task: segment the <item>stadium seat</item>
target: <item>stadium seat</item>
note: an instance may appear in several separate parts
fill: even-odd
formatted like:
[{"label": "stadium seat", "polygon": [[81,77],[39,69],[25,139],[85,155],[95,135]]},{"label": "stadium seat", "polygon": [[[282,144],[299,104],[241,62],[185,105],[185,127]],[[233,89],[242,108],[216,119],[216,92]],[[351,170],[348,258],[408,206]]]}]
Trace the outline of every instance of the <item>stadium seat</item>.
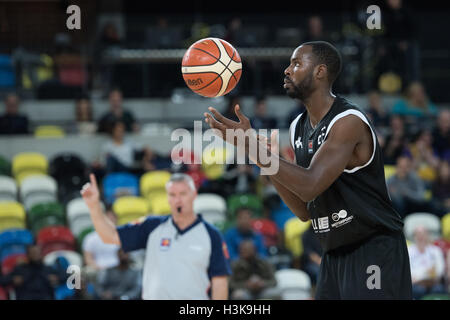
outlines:
[{"label": "stadium seat", "polygon": [[9,161],[5,158],[1,156],[0,157],[0,175],[7,176],[11,176],[11,165]]},{"label": "stadium seat", "polygon": [[441,238],[442,239],[438,239],[433,242],[434,245],[438,246],[441,250],[445,258],[450,251],[450,240],[448,240]]},{"label": "stadium seat", "polygon": [[16,85],[16,72],[14,68],[14,64],[11,56],[9,55],[4,54],[0,54],[0,89],[14,89]]},{"label": "stadium seat", "polygon": [[1,270],[3,275],[7,275],[18,265],[27,261],[27,255],[22,253],[18,253],[20,254],[13,254],[8,256],[2,261],[1,266]]},{"label": "stadium seat", "polygon": [[134,175],[129,173],[111,173],[106,176],[103,180],[103,193],[106,203],[111,204],[115,201],[117,197],[128,195],[139,196],[139,182],[138,178]]},{"label": "stadium seat", "polygon": [[228,212],[233,220],[235,216],[236,210],[242,207],[246,207],[252,209],[255,216],[261,216],[262,212],[262,203],[259,197],[253,194],[238,194],[230,196],[227,200]]},{"label": "stadium seat", "polygon": [[74,251],[76,248],[76,242],[74,236],[70,230],[70,229],[64,226],[50,226],[43,229],[39,231],[37,238],[37,244],[42,246],[42,253],[44,257],[51,252],[59,250],[70,250]]},{"label": "stadium seat", "polygon": [[410,240],[414,240],[414,231],[418,226],[422,226],[426,227],[429,233],[431,241],[433,241],[439,238],[441,234],[441,226],[440,219],[436,216],[430,213],[415,212],[417,213],[412,213],[406,216],[404,220],[404,229],[405,237]]},{"label": "stadium seat", "polygon": [[156,170],[158,171],[153,171],[145,173],[140,179],[140,192],[143,197],[147,198],[151,198],[153,193],[157,192],[158,193],[165,193],[165,185],[169,180],[171,175],[170,172],[162,170]]},{"label": "stadium seat", "polygon": [[294,257],[300,257],[303,252],[303,246],[301,237],[304,232],[309,228],[311,223],[310,221],[306,222],[301,221],[299,218],[295,217],[290,219],[286,222],[284,227],[285,243],[286,248],[291,252]]},{"label": "stadium seat", "polygon": [[113,205],[113,210],[117,216],[118,220],[118,225],[123,225],[133,221],[149,214],[149,205],[148,201],[143,198],[139,197],[131,196],[125,196],[116,200]]},{"label": "stadium seat", "polygon": [[28,214],[28,218],[29,226],[36,235],[42,228],[53,225],[65,225],[65,218],[64,207],[60,203],[56,202],[48,202],[46,203],[41,203],[33,206]]},{"label": "stadium seat", "polygon": [[384,165],[385,178],[386,180],[388,179],[396,173],[396,166],[394,165]]},{"label": "stadium seat", "polygon": [[279,231],[276,224],[272,220],[264,218],[261,218],[257,219],[253,219],[252,222],[252,229],[262,234],[264,239],[264,244],[267,248],[271,246],[276,246],[278,241],[277,242],[278,238]]},{"label": "stadium seat", "polygon": [[18,189],[16,183],[14,179],[8,176],[0,176],[0,202],[11,201],[17,201],[17,197]]},{"label": "stadium seat", "polygon": [[[70,201],[67,205],[67,219],[69,223],[70,228],[75,237],[78,239],[85,230],[92,230],[94,227],[90,215],[89,209],[82,198],[80,197]],[[102,208],[104,209],[105,207],[102,202]]]},{"label": "stadium seat", "polygon": [[65,132],[63,128],[59,126],[51,125],[41,125],[36,128],[34,132],[34,137],[37,138],[62,138],[65,136]]},{"label": "stadium seat", "polygon": [[447,240],[450,241],[450,213],[448,213],[442,217],[441,220],[442,233],[442,237]]},{"label": "stadium seat", "polygon": [[311,299],[311,281],[308,275],[304,271],[296,269],[283,269],[275,271],[275,277],[277,282],[277,286],[281,291],[282,300],[304,300]]},{"label": "stadium seat", "polygon": [[2,262],[9,257],[13,255],[21,254],[26,255],[26,246],[21,244],[14,244],[9,246],[8,246],[3,249],[2,248],[0,259],[1,263]]},{"label": "stadium seat", "polygon": [[26,220],[25,210],[21,204],[17,202],[0,202],[0,232],[9,229],[14,229],[18,228],[21,229],[25,228]]},{"label": "stadium seat", "polygon": [[53,202],[57,201],[57,184],[54,178],[50,176],[46,175],[34,175],[25,178],[22,182],[20,188],[21,201],[24,205],[27,210],[29,210],[35,205],[40,203]]},{"label": "stadium seat", "polygon": [[0,300],[9,300],[9,298],[8,291],[4,288],[0,286]]},{"label": "stadium seat", "polygon": [[91,226],[84,229],[76,236],[77,240],[77,244],[80,251],[82,250],[83,246],[84,238],[85,240],[86,236],[95,231],[95,230],[94,226]]},{"label": "stadium seat", "polygon": [[[33,236],[28,230],[12,229],[11,230],[7,230],[0,233],[0,256],[2,260],[7,254],[4,252],[9,248],[16,247],[20,247],[24,248],[29,245],[33,243]],[[24,252],[18,252],[23,254]]]},{"label": "stadium seat", "polygon": [[14,177],[19,184],[21,184],[22,180],[29,175],[42,174],[47,174],[48,168],[48,160],[43,154],[34,152],[27,152],[23,153],[20,153],[15,156],[12,161],[12,172]]},{"label": "stadium seat", "polygon": [[170,206],[168,202],[168,197],[166,193],[164,193],[159,196],[152,199],[150,205],[151,205],[150,210],[150,212],[154,215],[166,215],[171,214],[171,210]]},{"label": "stadium seat", "polygon": [[68,261],[69,265],[75,265],[81,267],[83,267],[83,258],[78,252],[69,250],[57,250],[59,251],[54,251],[45,255],[43,260],[44,264],[50,266],[54,266],[56,262],[56,261],[59,257],[63,257]]},{"label": "stadium seat", "polygon": [[276,224],[279,230],[284,230],[285,226],[285,223],[290,219],[296,217],[283,201],[280,201],[280,203],[278,207],[271,211],[271,218]]},{"label": "stadium seat", "polygon": [[49,169],[49,174],[57,180],[59,185],[59,181],[63,180],[67,180],[74,176],[80,177],[84,177],[86,174],[87,167],[84,161],[77,154],[68,152],[64,152],[59,154],[52,158],[50,162]]},{"label": "stadium seat", "polygon": [[202,214],[204,220],[219,227],[225,223],[227,217],[226,214],[227,210],[226,203],[225,199],[219,195],[210,193],[199,194],[194,201],[194,212]]},{"label": "stadium seat", "polygon": [[228,151],[226,148],[216,148],[212,149],[205,149],[202,155],[202,169],[206,176],[210,180],[216,180],[222,177],[225,172],[225,164],[228,163],[226,158],[230,156],[234,153]]}]

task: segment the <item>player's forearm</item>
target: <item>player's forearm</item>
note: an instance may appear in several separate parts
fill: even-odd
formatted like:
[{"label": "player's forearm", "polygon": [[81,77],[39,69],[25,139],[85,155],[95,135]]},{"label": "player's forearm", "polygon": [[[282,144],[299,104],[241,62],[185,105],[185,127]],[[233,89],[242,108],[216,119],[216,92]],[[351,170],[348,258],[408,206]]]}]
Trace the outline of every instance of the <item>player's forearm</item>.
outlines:
[{"label": "player's forearm", "polygon": [[228,298],[228,277],[226,276],[222,276],[220,277],[215,277],[212,279],[212,283],[211,290],[212,288],[211,295],[211,299],[214,300],[227,300]]},{"label": "player's forearm", "polygon": [[98,203],[89,207],[90,212],[92,221],[95,229],[104,243],[109,244],[113,244],[120,245],[120,239],[117,231],[115,226],[112,221],[109,220],[104,213],[99,201]]},{"label": "player's forearm", "polygon": [[306,203],[300,198],[284,186],[273,177],[269,175],[269,178],[276,189],[281,198],[284,202],[289,208],[299,219],[303,221],[307,221],[310,219],[310,215],[307,210]]}]

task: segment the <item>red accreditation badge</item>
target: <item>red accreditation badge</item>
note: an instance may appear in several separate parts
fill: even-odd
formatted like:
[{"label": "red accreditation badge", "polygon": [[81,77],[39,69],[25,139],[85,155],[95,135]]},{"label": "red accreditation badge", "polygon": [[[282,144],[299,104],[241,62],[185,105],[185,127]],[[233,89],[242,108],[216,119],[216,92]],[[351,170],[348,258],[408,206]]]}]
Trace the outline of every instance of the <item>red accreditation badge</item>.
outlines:
[{"label": "red accreditation badge", "polygon": [[313,142],[314,141],[310,140],[308,142],[308,153],[311,153],[309,154],[313,153]]}]

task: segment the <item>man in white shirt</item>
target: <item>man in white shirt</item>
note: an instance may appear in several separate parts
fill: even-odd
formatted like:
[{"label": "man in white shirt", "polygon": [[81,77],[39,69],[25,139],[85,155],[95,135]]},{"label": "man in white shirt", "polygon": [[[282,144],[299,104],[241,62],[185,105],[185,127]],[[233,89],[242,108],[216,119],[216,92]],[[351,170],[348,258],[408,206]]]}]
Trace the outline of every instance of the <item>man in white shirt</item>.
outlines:
[{"label": "man in white shirt", "polygon": [[414,233],[414,244],[409,245],[408,249],[410,258],[411,272],[413,287],[413,299],[419,299],[428,294],[432,294],[445,293],[445,288],[443,284],[443,280],[445,265],[444,257],[440,248],[432,244],[429,239],[428,230],[422,226],[418,226]]}]

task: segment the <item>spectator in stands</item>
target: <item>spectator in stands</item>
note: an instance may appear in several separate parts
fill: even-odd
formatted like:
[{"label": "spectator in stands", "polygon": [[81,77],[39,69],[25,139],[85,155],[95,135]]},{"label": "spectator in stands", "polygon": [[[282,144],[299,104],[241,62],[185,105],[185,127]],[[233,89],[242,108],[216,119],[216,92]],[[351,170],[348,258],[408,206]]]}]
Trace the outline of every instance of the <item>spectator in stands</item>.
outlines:
[{"label": "spectator in stands", "polygon": [[403,5],[401,0],[387,0],[387,6],[382,9],[384,34],[383,32],[382,44],[379,51],[381,56],[380,65],[384,69],[380,72],[387,71],[393,71],[400,75],[403,81],[406,82],[417,80],[419,77],[419,70],[418,47],[416,43],[416,38],[419,33],[417,19],[415,19],[411,10]]},{"label": "spectator in stands", "polygon": [[375,126],[376,128],[385,127],[389,126],[389,117],[382,102],[381,96],[379,92],[375,90],[369,92],[367,96],[368,98],[368,109],[367,114]]},{"label": "spectator in stands", "polygon": [[143,166],[143,170],[146,172],[154,170],[166,170],[170,168],[171,166],[171,161],[170,157],[160,155],[149,147],[145,147],[143,153],[143,160],[142,158]]},{"label": "spectator in stands", "polygon": [[413,82],[408,85],[406,92],[406,96],[395,103],[392,110],[393,114],[405,116],[409,118],[416,123],[418,119],[425,119],[436,116],[438,110],[434,103],[430,101],[426,94],[424,86],[419,82]]},{"label": "spectator in stands", "polygon": [[8,275],[4,277],[3,281],[8,285],[12,285],[15,291],[17,301],[18,300],[52,300],[55,298],[54,291],[59,282],[59,276],[56,270],[43,264],[42,259],[41,246],[32,244],[27,247],[27,254],[28,262],[19,265]]},{"label": "spectator in stands", "polygon": [[0,134],[6,134],[10,135],[17,134],[29,134],[29,125],[27,116],[19,114],[19,109],[20,99],[15,93],[11,93],[6,96],[4,100],[5,108],[5,112],[0,118]]},{"label": "spectator in stands", "polygon": [[418,174],[419,178],[429,184],[436,179],[437,171],[439,164],[439,159],[434,153],[432,146],[432,136],[430,130],[421,130],[416,136],[412,143],[409,143],[407,148],[405,149],[404,154],[408,156],[412,159],[412,167],[414,171]]},{"label": "spectator in stands", "polygon": [[450,109],[442,109],[439,113],[437,120],[437,125],[433,132],[433,147],[435,151],[440,158],[445,160],[450,161]]},{"label": "spectator in stands", "polygon": [[427,211],[428,207],[425,198],[425,186],[423,182],[412,169],[411,159],[405,156],[402,156],[397,159],[396,172],[394,175],[387,180],[387,186],[394,207],[403,217],[412,212],[424,210]]},{"label": "spectator in stands", "polygon": [[243,240],[239,246],[239,258],[232,263],[232,275],[230,279],[230,283],[231,299],[236,300],[270,299],[280,298],[280,293],[276,288],[275,272],[271,264],[258,255],[253,241],[249,240]]},{"label": "spectator in stands", "polygon": [[302,113],[306,110],[306,109],[302,102],[298,101],[296,105],[289,113],[286,119],[286,121],[285,128],[289,128],[291,123]]},{"label": "spectator in stands", "polygon": [[432,195],[433,195],[432,199],[436,202],[435,206],[437,209],[437,211],[440,216],[444,215],[450,211],[450,166],[448,161],[441,161],[439,166],[436,180],[432,183]]},{"label": "spectator in stands", "polygon": [[313,285],[317,283],[320,268],[322,253],[322,248],[318,239],[317,238],[311,225],[309,229],[303,233],[301,239],[303,247],[303,254],[301,258],[301,262],[302,268],[309,276]]},{"label": "spectator in stands", "polygon": [[436,294],[445,293],[445,288],[443,284],[443,279],[445,268],[445,262],[443,254],[440,248],[431,243],[427,229],[422,226],[418,226],[414,232],[414,243],[410,244],[408,248],[410,259],[413,294],[413,299],[419,299],[428,294]]},{"label": "spectator in stands", "polygon": [[94,134],[97,130],[97,126],[94,120],[93,121],[92,107],[91,103],[89,99],[84,97],[77,100],[75,105],[76,125],[74,133],[86,135],[90,135]]},{"label": "spectator in stands", "polygon": [[225,234],[225,239],[228,248],[231,261],[236,260],[239,256],[239,247],[240,243],[244,240],[252,240],[254,243],[257,251],[260,256],[265,258],[267,255],[266,249],[264,245],[264,240],[262,235],[258,232],[254,231],[252,227],[252,223],[253,213],[251,209],[244,207],[242,207],[236,210],[236,226],[229,229]]},{"label": "spectator in stands", "polygon": [[321,17],[317,15],[313,15],[308,18],[307,33],[305,37],[303,42],[316,41],[330,41],[329,37],[324,31],[323,22]]},{"label": "spectator in stands", "polygon": [[223,38],[228,42],[233,43],[237,40],[237,36],[236,35],[241,31],[242,23],[241,19],[239,17],[236,17],[232,18],[228,25],[225,37]]},{"label": "spectator in stands", "polygon": [[66,298],[66,300],[92,300],[96,299],[95,292],[95,288],[92,283],[88,281],[88,278],[86,274],[83,269],[81,274],[80,281],[80,287],[78,288],[74,287],[74,295]]},{"label": "spectator in stands", "polygon": [[404,149],[407,145],[408,140],[403,119],[399,116],[392,116],[390,120],[390,132],[387,136],[384,143],[383,152],[384,160],[385,164],[391,165],[395,164],[398,157],[403,154]]},{"label": "spectator in stands", "polygon": [[277,121],[275,117],[269,116],[267,114],[267,105],[265,97],[258,97],[255,104],[254,111],[254,116],[250,119],[252,127],[256,130],[263,129],[276,129],[277,127]]},{"label": "spectator in stands", "polygon": [[116,121],[121,121],[125,124],[125,128],[127,132],[138,132],[139,128],[134,116],[129,110],[124,109],[122,104],[123,100],[122,92],[117,88],[112,90],[109,94],[109,98],[110,110],[102,116],[98,124],[98,132],[105,133],[111,133],[112,128]]},{"label": "spectator in stands", "polygon": [[[84,261],[86,266],[85,269],[89,276],[107,268],[111,268],[116,267],[119,263],[117,252],[120,247],[116,245],[112,244],[105,244],[101,239],[99,235],[95,230],[85,237],[82,246]],[[115,225],[117,224],[117,218],[115,214],[110,207],[108,208],[105,213],[108,219]]]},{"label": "spectator in stands", "polygon": [[141,290],[141,275],[139,271],[131,268],[130,265],[130,260],[128,254],[121,249],[118,249],[117,254],[120,265],[103,270],[98,274],[96,284],[96,291],[101,300],[137,300],[140,298]]},{"label": "spectator in stands", "polygon": [[245,164],[233,164],[227,166],[225,174],[223,175],[224,185],[225,190],[230,194],[239,193],[256,193],[257,181],[257,177],[254,171],[253,165],[247,163]]}]

